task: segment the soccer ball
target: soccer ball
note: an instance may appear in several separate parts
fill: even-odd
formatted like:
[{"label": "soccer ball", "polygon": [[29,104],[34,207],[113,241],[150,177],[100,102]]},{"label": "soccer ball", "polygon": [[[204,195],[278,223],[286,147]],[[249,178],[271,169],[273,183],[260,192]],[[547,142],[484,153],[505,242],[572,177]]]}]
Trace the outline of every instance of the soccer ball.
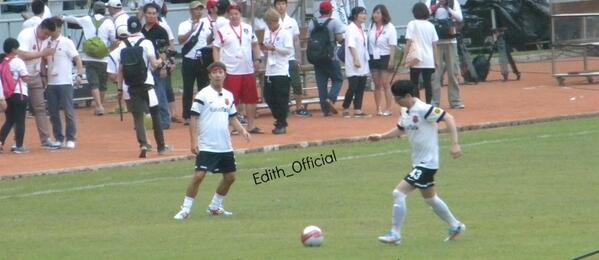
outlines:
[{"label": "soccer ball", "polygon": [[324,236],[320,228],[316,226],[308,226],[306,227],[305,227],[302,233],[301,240],[302,244],[307,247],[316,247],[320,246],[323,242],[324,238]]}]

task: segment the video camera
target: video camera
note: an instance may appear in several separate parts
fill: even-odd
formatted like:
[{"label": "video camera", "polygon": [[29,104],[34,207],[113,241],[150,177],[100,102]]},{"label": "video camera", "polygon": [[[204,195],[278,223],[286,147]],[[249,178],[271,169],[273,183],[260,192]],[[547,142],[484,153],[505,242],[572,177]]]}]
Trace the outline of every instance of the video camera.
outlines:
[{"label": "video camera", "polygon": [[160,54],[166,54],[167,59],[172,60],[176,57],[177,53],[176,51],[169,48],[169,43],[167,40],[161,39],[157,39],[156,42],[156,46]]}]

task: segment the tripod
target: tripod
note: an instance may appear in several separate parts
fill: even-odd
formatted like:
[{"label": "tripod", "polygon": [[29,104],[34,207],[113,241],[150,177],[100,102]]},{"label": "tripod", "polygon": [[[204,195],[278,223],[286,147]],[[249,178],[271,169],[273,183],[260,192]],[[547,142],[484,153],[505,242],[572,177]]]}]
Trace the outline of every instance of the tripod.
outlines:
[{"label": "tripod", "polygon": [[511,54],[511,49],[508,44],[505,40],[504,35],[506,28],[500,28],[492,30],[494,42],[492,47],[487,61],[490,62],[491,59],[495,51],[497,51],[499,55],[499,61],[502,77],[502,81],[507,81],[509,74],[507,63],[509,63],[512,71],[516,76],[517,81],[521,79],[521,75]]}]

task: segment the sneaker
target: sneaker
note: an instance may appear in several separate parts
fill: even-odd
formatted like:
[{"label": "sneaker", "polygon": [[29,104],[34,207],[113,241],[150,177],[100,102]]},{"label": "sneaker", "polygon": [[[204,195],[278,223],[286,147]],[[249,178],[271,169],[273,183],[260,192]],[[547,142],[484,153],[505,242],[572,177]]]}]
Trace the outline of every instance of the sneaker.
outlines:
[{"label": "sneaker", "polygon": [[58,142],[52,141],[48,139],[47,141],[42,144],[42,148],[44,149],[53,150],[60,149],[62,147],[62,143],[60,142]]},{"label": "sneaker", "polygon": [[342,114],[343,117],[346,118],[350,118],[351,116],[350,112],[348,111],[343,111]]},{"label": "sneaker", "polygon": [[354,115],[353,116],[357,118],[364,118],[371,117],[371,115],[363,112],[364,111],[357,111],[359,112],[354,112]]},{"label": "sneaker", "polygon": [[75,149],[75,142],[73,141],[67,141],[64,145],[65,148],[70,149]]},{"label": "sneaker", "polygon": [[172,151],[173,149],[173,147],[169,145],[165,145],[164,148],[158,150],[158,154],[160,155],[164,155]]},{"label": "sneaker", "polygon": [[17,147],[13,149],[11,149],[12,152],[16,154],[22,154],[27,153],[30,151],[23,146],[19,147]]},{"label": "sneaker", "polygon": [[183,220],[188,218],[190,214],[190,211],[182,207],[181,206],[181,210],[174,216],[174,219],[179,220]]},{"label": "sneaker", "polygon": [[459,104],[455,105],[451,105],[450,108],[453,109],[464,109],[465,107],[465,105],[463,104]]},{"label": "sneaker", "polygon": [[401,241],[401,237],[400,236],[395,230],[392,229],[384,235],[378,237],[378,240],[383,243],[395,245],[399,245]]},{"label": "sneaker", "polygon": [[286,134],[286,127],[276,127],[276,128],[272,130],[272,133],[276,135],[285,134]]},{"label": "sneaker", "polygon": [[445,240],[445,241],[456,240],[458,236],[464,233],[466,229],[466,225],[462,223],[461,223],[457,225],[457,226],[449,228],[448,232],[448,236]]},{"label": "sneaker", "polygon": [[308,110],[304,109],[300,109],[295,112],[296,115],[302,117],[311,117],[312,115]]},{"label": "sneaker", "polygon": [[222,207],[214,208],[208,207],[206,211],[209,215],[216,216],[231,216],[234,214],[231,212],[227,211]]},{"label": "sneaker", "polygon": [[103,108],[99,108],[98,110],[97,108],[94,114],[97,116],[101,116],[105,114],[105,109]]},{"label": "sneaker", "polygon": [[392,112],[388,111],[386,111],[382,113],[382,116],[389,117],[387,116],[392,116]]},{"label": "sneaker", "polygon": [[144,145],[140,147],[140,151],[139,158],[147,158],[147,152],[149,151],[148,147]]}]

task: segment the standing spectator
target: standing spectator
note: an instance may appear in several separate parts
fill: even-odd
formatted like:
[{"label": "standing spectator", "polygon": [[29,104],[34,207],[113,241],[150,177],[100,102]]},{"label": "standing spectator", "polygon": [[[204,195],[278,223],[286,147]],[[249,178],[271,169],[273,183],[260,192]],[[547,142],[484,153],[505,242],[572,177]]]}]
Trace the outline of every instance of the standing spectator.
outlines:
[{"label": "standing spectator", "polygon": [[[28,96],[28,92],[27,83],[30,79],[25,63],[17,55],[19,47],[19,42],[13,38],[7,38],[3,44],[4,54],[0,55],[1,66],[10,66],[10,72],[12,75],[12,79],[5,79],[0,80],[0,94],[2,97],[2,102],[6,98],[5,122],[0,130],[0,151],[2,151],[5,142],[14,124],[16,146],[11,151],[18,154],[28,152],[24,145],[26,111]],[[5,97],[3,91],[3,84],[8,84],[7,80],[13,80],[15,84],[15,89],[13,93],[10,97]]]},{"label": "standing spectator", "polygon": [[[437,45],[438,52],[437,61],[439,66],[434,75],[432,99],[431,104],[439,107],[441,100],[441,86],[444,75],[444,71],[447,70],[448,80],[448,96],[450,108],[455,109],[463,109],[465,106],[460,97],[460,92],[458,80],[459,69],[457,49],[457,41],[454,37],[449,39],[440,39]],[[438,19],[450,19],[456,22],[461,22],[463,19],[460,4],[453,0],[443,0],[435,1],[427,0],[427,5],[431,11],[433,18]]]},{"label": "standing spectator", "polygon": [[[378,116],[391,116],[391,110],[393,103],[393,96],[390,89],[390,79],[395,63],[395,53],[397,42],[397,36],[395,27],[391,22],[391,18],[385,5],[376,5],[373,10],[371,28],[368,33],[369,51],[370,56],[369,65],[375,86],[374,93],[375,102]],[[385,108],[382,107],[383,97],[385,102]]]},{"label": "standing spectator", "polygon": [[[323,63],[314,64],[314,69],[317,87],[318,89],[321,109],[325,117],[331,116],[331,113],[336,114],[338,113],[334,106],[334,104],[337,100],[343,81],[340,64],[335,58],[331,57],[330,61]],[[332,18],[333,7],[330,1],[324,1],[320,3],[319,8],[320,17],[318,19],[314,19],[309,25],[309,31],[311,36],[316,26],[326,26],[329,33],[329,38],[332,46],[336,46],[339,43],[343,42],[343,35],[346,30],[346,26],[338,19]],[[332,83],[330,91],[329,92],[327,85],[330,78]]]},{"label": "standing spectator", "polygon": [[46,106],[44,96],[45,85],[42,82],[41,67],[42,57],[53,56],[56,50],[52,48],[44,48],[47,44],[48,38],[52,32],[56,31],[56,25],[50,17],[42,21],[39,26],[23,29],[18,36],[19,46],[18,57],[25,61],[28,73],[31,79],[28,83],[28,93],[35,118],[36,124],[40,139],[43,148],[48,149],[59,149],[62,143],[51,140],[48,120],[46,112]]},{"label": "standing spectator", "polygon": [[274,5],[281,18],[280,22],[282,27],[292,33],[293,37],[294,52],[291,55],[289,59],[289,74],[294,97],[295,97],[296,109],[294,113],[299,116],[308,117],[312,115],[302,104],[303,95],[302,86],[300,75],[301,55],[301,48],[299,38],[300,33],[298,24],[295,19],[287,15],[287,0],[275,0]]},{"label": "standing spectator", "polygon": [[[73,99],[73,61],[76,65],[77,69],[77,74],[76,78],[77,84],[80,84],[83,74],[83,66],[77,50],[74,43],[68,38],[61,35],[63,21],[58,18],[52,18],[56,26],[56,31],[52,32],[48,47],[57,50],[52,56],[46,57],[48,84],[46,91],[49,112],[54,136],[56,141],[63,143],[63,147],[70,149],[75,149],[76,131],[76,123]],[[66,141],[62,129],[62,125],[60,117],[60,109],[62,108],[65,116],[66,132]]]},{"label": "standing spectator", "polygon": [[416,45],[421,59],[419,63],[413,64],[410,68],[410,78],[416,87],[413,94],[415,97],[419,97],[419,91],[418,86],[420,75],[422,75],[422,81],[425,91],[425,100],[427,104],[431,103],[433,96],[433,91],[431,83],[431,77],[435,71],[436,63],[435,55],[437,54],[437,43],[439,39],[437,33],[433,24],[428,21],[430,15],[429,10],[424,3],[416,3],[413,7],[412,12],[414,16],[415,20],[410,21],[407,26],[406,33],[406,46],[402,61],[405,63],[408,51],[412,49],[412,45]]},{"label": "standing spectator", "polygon": [[[120,52],[122,49],[124,44],[123,41],[127,39],[129,35],[128,31],[126,26],[120,26],[117,30],[117,41],[118,47],[109,54],[109,60],[107,64],[107,72],[110,79],[114,82],[118,84],[119,83],[120,59]],[[118,103],[123,103],[120,101],[124,100],[128,111],[132,111],[131,107],[130,96],[128,92],[129,87],[123,80],[121,87],[118,92]]]},{"label": "standing spectator", "polygon": [[31,7],[33,14],[34,15],[28,18],[27,18],[25,22],[23,22],[22,29],[38,26],[44,18],[43,19],[45,5],[44,4],[41,0],[35,0],[31,3]]},{"label": "standing spectator", "polygon": [[[229,0],[216,0],[215,3],[214,10],[216,10],[216,14],[217,16],[215,20],[213,22],[213,34],[215,38],[219,31],[221,27],[226,26],[230,23],[228,17],[227,19],[229,7],[231,6],[231,4]],[[213,9],[210,9],[211,5],[211,2],[214,3],[214,1],[209,1],[208,5],[209,9],[210,10],[207,11],[212,12]]]},{"label": "standing spectator", "polygon": [[183,59],[182,64],[183,95],[182,100],[182,116],[186,125],[189,125],[190,115],[190,111],[193,99],[194,91],[194,85],[197,85],[198,91],[209,84],[207,69],[208,64],[203,63],[203,57],[202,48],[207,47],[212,27],[210,20],[202,17],[204,6],[200,1],[194,1],[189,4],[190,19],[183,21],[178,28],[178,37],[179,43],[183,45],[182,52]]},{"label": "standing spectator", "polygon": [[[95,1],[92,8],[94,14],[89,16],[85,16],[77,18],[72,16],[65,16],[64,19],[67,22],[79,24],[83,28],[83,32],[86,40],[96,37],[100,38],[107,48],[116,40],[115,35],[115,26],[112,20],[104,15],[106,11],[106,7],[104,3],[100,1]],[[105,109],[103,105],[107,88],[107,75],[106,70],[108,57],[101,58],[93,57],[84,53],[81,55],[85,66],[86,78],[91,89],[91,93],[95,104],[95,115],[99,116],[105,114]]]},{"label": "standing spectator", "polygon": [[[120,0],[109,0],[106,4],[109,13],[112,18],[113,22],[114,22],[115,30],[121,26],[125,26],[126,29],[127,27],[127,22],[129,18],[129,15],[123,10],[122,9],[122,4]],[[116,48],[116,44],[113,44],[113,48]]]},{"label": "standing spectator", "polygon": [[[38,25],[44,19],[52,17],[52,15],[51,11],[47,5],[47,0],[41,0],[42,9],[40,17],[41,19],[37,20],[34,25],[28,24],[28,27],[34,27]],[[37,16],[38,10],[39,10],[37,6],[34,11],[33,3],[36,1],[32,1],[32,10],[33,16],[25,12],[21,13],[21,15],[25,20],[29,20],[31,18],[34,16]],[[25,24],[24,22],[23,29],[25,28]]]},{"label": "standing spectator", "polygon": [[141,152],[139,158],[145,158],[148,151],[151,151],[151,147],[147,141],[144,124],[145,112],[148,106],[150,112],[155,140],[158,146],[158,153],[161,155],[169,152],[171,148],[165,144],[163,131],[160,124],[160,117],[158,108],[158,104],[154,104],[151,100],[157,99],[154,87],[154,80],[151,70],[158,67],[163,61],[156,58],[154,47],[150,41],[145,39],[141,33],[142,26],[140,20],[135,16],[128,18],[127,29],[131,35],[120,44],[119,57],[119,85],[118,90],[123,91],[123,81],[127,81],[131,75],[125,73],[126,68],[124,68],[123,60],[126,49],[136,45],[142,47],[143,51],[143,62],[147,65],[146,76],[144,83],[138,85],[128,84],[128,93],[130,96],[131,110],[134,121],[137,139],[139,143]]},{"label": "standing spectator", "polygon": [[349,108],[353,101],[354,112],[353,117],[369,117],[370,115],[362,111],[363,94],[365,90],[367,77],[370,72],[368,64],[368,39],[363,29],[367,16],[365,7],[354,7],[351,11],[350,21],[352,21],[348,26],[345,35],[345,69],[348,80],[348,86],[343,103],[343,116],[347,118],[350,117]]},{"label": "standing spectator", "polygon": [[195,199],[198,193],[198,189],[207,172],[222,173],[223,178],[218,187],[206,212],[213,216],[230,216],[234,213],[224,210],[223,202],[235,180],[236,165],[229,130],[229,125],[238,130],[246,140],[250,140],[251,136],[241,125],[236,116],[236,109],[233,101],[234,97],[232,93],[224,89],[224,80],[226,76],[226,65],[220,62],[214,62],[208,68],[210,81],[210,85],[204,88],[196,94],[192,108],[192,114],[190,128],[191,152],[196,155],[195,172],[187,189],[181,209],[173,218],[177,220],[183,220],[189,217]]},{"label": "standing spectator", "polygon": [[[153,3],[149,3],[143,7],[144,19],[145,17],[145,23],[141,31],[144,37],[148,40],[152,42],[156,51],[155,56],[158,57],[160,52],[164,52],[165,49],[168,48],[169,37],[165,29],[158,24],[158,14],[159,6]],[[169,129],[170,127],[171,119],[168,102],[166,94],[166,79],[160,78],[160,69],[165,66],[164,59],[163,62],[152,74],[154,81],[154,89],[158,98],[158,106],[160,117],[160,124],[163,129]]]},{"label": "standing spectator", "polygon": [[291,32],[284,28],[280,22],[280,17],[278,12],[273,9],[269,9],[265,15],[265,20],[268,28],[265,32],[264,39],[261,48],[266,55],[266,65],[264,85],[264,96],[275,120],[275,127],[272,131],[273,134],[285,134],[287,126],[287,118],[289,111],[289,90],[290,86],[289,69],[289,61],[294,52],[293,43]]},{"label": "standing spectator", "polygon": [[218,31],[216,39],[213,44],[214,52],[213,50],[214,60],[223,62],[227,67],[227,76],[225,80],[225,88],[233,93],[238,106],[245,104],[249,132],[253,134],[259,134],[263,131],[255,125],[255,118],[256,106],[258,99],[257,93],[255,71],[256,63],[261,62],[257,40],[250,25],[241,21],[241,11],[239,5],[231,5],[228,11],[230,22],[228,26],[222,26]]}]

